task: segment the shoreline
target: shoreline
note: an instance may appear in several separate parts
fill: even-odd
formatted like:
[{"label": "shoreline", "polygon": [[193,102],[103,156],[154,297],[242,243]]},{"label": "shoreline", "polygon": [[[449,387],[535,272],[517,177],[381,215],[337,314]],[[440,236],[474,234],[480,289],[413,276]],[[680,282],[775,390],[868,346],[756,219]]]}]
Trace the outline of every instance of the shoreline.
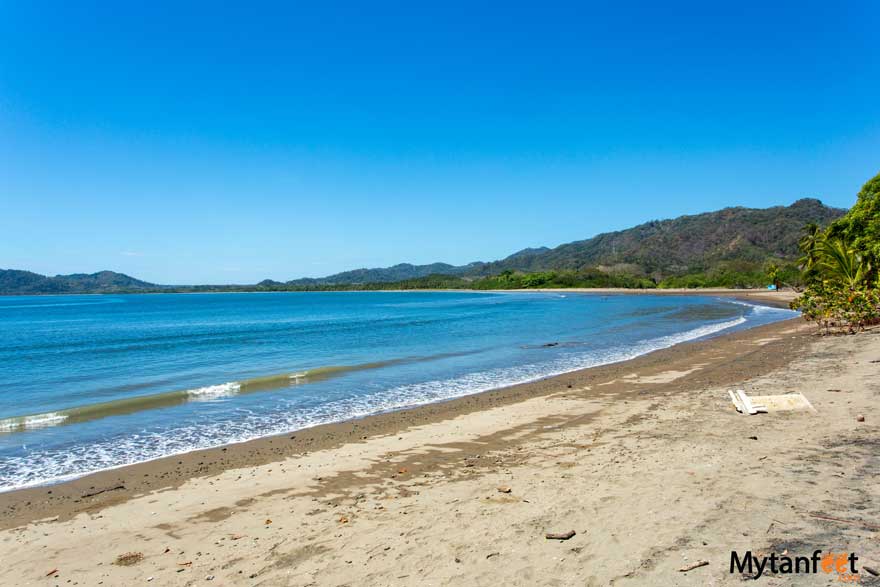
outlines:
[{"label": "shoreline", "polygon": [[[556,584],[736,586],[756,574],[729,572],[731,552],[802,556],[817,550],[856,553],[861,569],[880,566],[875,534],[880,513],[877,491],[876,358],[880,352],[880,329],[846,337],[823,337],[798,318],[662,349],[635,359],[454,401],[180,457],[176,462],[135,465],[80,488],[81,494],[62,496],[58,486],[33,493],[27,511],[12,511],[0,533],[7,565],[0,569],[0,584],[35,584],[137,584],[192,586],[208,580],[224,585],[452,585],[542,585],[550,576]],[[727,391],[733,387],[754,396],[801,392],[816,409],[745,416],[733,410]],[[833,575],[802,576],[797,584],[826,585]],[[565,542],[546,538],[547,533],[571,536]],[[879,584],[863,571],[859,583]]]},{"label": "shoreline", "polygon": [[143,291],[64,293],[0,293],[0,297],[44,297],[126,295],[160,295],[257,294],[324,293],[379,293],[383,292],[396,293],[421,292],[503,293],[508,292],[523,293],[530,292],[561,293],[566,292],[581,293],[651,295],[706,295],[741,296],[789,296],[790,300],[796,295],[793,290],[783,289],[778,292],[759,288],[591,288],[567,288],[488,289],[484,290],[464,288],[408,289],[350,289],[328,290],[292,290],[190,291]]},{"label": "shoreline", "polygon": [[[158,456],[150,456],[141,461],[115,465],[82,473],[72,473],[50,479],[30,483],[11,488],[0,488],[0,496],[25,490],[61,485],[78,479],[127,467],[141,465],[152,461],[175,457],[197,451],[221,448],[225,446],[243,444],[275,436],[281,436],[304,429],[294,428],[289,430],[241,439],[205,447],[194,447]],[[769,292],[762,290],[705,289],[701,290],[687,290],[687,296],[734,298],[749,304],[783,308],[787,308],[789,300],[793,298],[793,292]],[[80,412],[109,404],[98,403],[52,410],[46,413],[22,414],[0,420],[0,425],[7,424],[0,433],[15,434],[26,429],[26,420],[44,417],[51,417],[62,421],[47,427],[67,425],[68,416],[72,424],[89,418]],[[474,291],[469,293],[548,293],[569,292],[575,295],[601,295],[605,297],[619,295],[657,295],[656,290],[631,290],[592,288],[548,289]],[[574,371],[557,372],[541,376],[534,380],[517,383],[505,383],[495,388],[435,400],[429,403],[441,403],[473,395],[567,375]],[[153,399],[160,402],[179,403],[183,401],[177,395],[184,396],[191,390],[179,389],[150,395],[133,397],[126,401],[130,403],[137,401],[143,403]],[[307,428],[351,421],[383,413],[377,411],[365,416],[351,416],[341,420],[312,425]],[[728,326],[718,332],[705,334],[698,338],[723,336],[739,325]],[[417,409],[428,404],[416,404],[392,408],[385,411],[397,411]],[[682,295],[683,290],[666,290],[666,295]],[[247,380],[231,382],[245,386]],[[631,360],[617,358],[612,362],[623,362]],[[681,344],[690,340],[672,343]],[[355,370],[358,365],[348,367]],[[264,375],[255,379],[264,379]],[[459,290],[442,290],[452,292]]]},{"label": "shoreline", "polygon": [[[0,510],[3,514],[0,530],[46,518],[68,519],[82,511],[92,512],[149,492],[172,489],[191,479],[216,474],[232,468],[255,466],[278,461],[290,456],[339,446],[352,439],[365,440],[373,436],[393,434],[409,427],[448,419],[498,406],[521,402],[530,397],[550,394],[574,380],[580,381],[627,369],[638,369],[655,363],[657,354],[680,354],[672,351],[694,345],[706,345],[747,334],[754,335],[800,318],[795,318],[770,324],[718,334],[705,339],[680,343],[627,360],[574,371],[537,380],[440,401],[341,421],[204,449],[197,449],[93,472],[81,476],[0,492]],[[769,306],[787,307],[787,292],[740,291],[720,290],[710,293],[690,290],[693,295],[723,295]],[[608,291],[564,289],[573,293],[621,293]],[[523,290],[529,292],[553,292],[557,290]],[[639,291],[635,294],[651,294],[653,290]]]},{"label": "shoreline", "polygon": [[[48,409],[44,412],[21,413],[0,418],[0,434],[14,434],[31,430],[29,422],[34,420],[36,429],[70,425],[105,417],[104,410],[108,415],[125,414],[147,409],[165,407],[186,402],[190,393],[218,386],[233,385],[247,388],[257,381],[262,389],[272,388],[266,383],[269,379],[286,380],[294,376],[312,378],[312,370],[304,370],[300,374],[271,372],[250,378],[218,383],[207,383],[198,388],[178,388],[113,400],[60,407]],[[735,298],[748,304],[786,308],[790,295],[767,295],[761,292],[731,294],[729,290],[718,290],[710,297]],[[66,476],[9,489],[0,487],[0,493],[30,487],[55,484],[82,475],[72,474]],[[328,367],[335,373],[360,370],[380,365],[383,361],[373,363],[354,364]],[[582,289],[574,289],[572,294],[583,295],[597,294],[607,298],[621,293],[610,290],[589,291]],[[543,289],[539,290],[512,290],[511,293],[555,293],[569,290]],[[398,358],[386,362],[416,362],[422,358]],[[538,377],[538,380],[565,374],[557,372]],[[314,377],[333,376],[318,374],[326,367],[316,367]],[[194,448],[168,455],[180,454],[198,449]],[[486,293],[505,293],[505,290],[494,290]],[[506,387],[515,383],[506,383],[497,388]],[[394,409],[408,409],[418,404]],[[732,326],[726,326],[718,332],[723,332]],[[718,333],[709,333],[705,336],[713,336]],[[673,291],[670,295],[681,295]],[[647,292],[642,295],[655,295]],[[246,441],[240,440],[226,444]]]}]

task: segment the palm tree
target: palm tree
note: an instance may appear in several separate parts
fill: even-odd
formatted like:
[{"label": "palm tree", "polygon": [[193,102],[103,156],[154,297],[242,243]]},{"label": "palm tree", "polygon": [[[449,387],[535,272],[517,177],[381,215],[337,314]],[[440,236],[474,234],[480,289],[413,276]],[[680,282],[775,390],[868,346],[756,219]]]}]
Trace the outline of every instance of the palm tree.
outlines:
[{"label": "palm tree", "polygon": [[780,270],[778,265],[772,262],[768,262],[765,267],[765,272],[768,278],[773,285],[775,290],[779,291],[781,286],[780,279]]},{"label": "palm tree", "polygon": [[821,227],[816,222],[810,222],[803,227],[802,234],[798,244],[800,250],[803,255],[799,260],[799,263],[805,271],[809,272],[818,264],[819,258],[819,249],[824,237]]},{"label": "palm tree", "polygon": [[819,249],[820,256],[818,264],[829,276],[844,283],[849,289],[855,289],[864,281],[869,272],[869,267],[858,253],[839,238],[825,239],[821,242]]}]

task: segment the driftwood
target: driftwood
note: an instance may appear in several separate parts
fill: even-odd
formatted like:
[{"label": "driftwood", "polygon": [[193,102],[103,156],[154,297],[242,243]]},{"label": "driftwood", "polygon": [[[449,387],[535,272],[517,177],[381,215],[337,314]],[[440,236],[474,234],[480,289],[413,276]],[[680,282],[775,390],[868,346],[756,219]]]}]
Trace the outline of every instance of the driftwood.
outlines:
[{"label": "driftwood", "polygon": [[880,574],[877,570],[872,567],[867,566],[863,565],[862,568],[868,573],[874,576],[876,576],[880,575]]},{"label": "driftwood", "polygon": [[691,570],[705,566],[709,565],[709,561],[701,560],[694,563],[685,566],[678,569],[679,572],[687,572]]},{"label": "driftwood", "polygon": [[546,533],[546,539],[559,540],[563,541],[568,540],[576,535],[576,533],[573,529],[563,533]]},{"label": "driftwood", "polygon": [[840,518],[829,516],[819,513],[810,513],[809,515],[815,518],[830,521],[859,526],[872,531],[880,531],[880,526],[863,521]]},{"label": "driftwood", "polygon": [[126,486],[122,485],[117,486],[103,489],[90,493],[82,495],[82,499],[96,496],[107,492],[119,490],[124,490]]}]

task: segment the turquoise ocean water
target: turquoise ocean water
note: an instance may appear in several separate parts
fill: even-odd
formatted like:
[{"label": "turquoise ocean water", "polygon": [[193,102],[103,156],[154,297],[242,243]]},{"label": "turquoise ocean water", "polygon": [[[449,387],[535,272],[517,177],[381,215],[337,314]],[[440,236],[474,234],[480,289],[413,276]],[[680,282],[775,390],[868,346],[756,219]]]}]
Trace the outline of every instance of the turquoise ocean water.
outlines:
[{"label": "turquoise ocean water", "polygon": [[456,397],[629,358],[678,343],[791,317],[793,312],[707,296],[605,295],[568,293],[348,292],[320,293],[0,297],[0,490],[56,481],[99,470],[173,454]]}]

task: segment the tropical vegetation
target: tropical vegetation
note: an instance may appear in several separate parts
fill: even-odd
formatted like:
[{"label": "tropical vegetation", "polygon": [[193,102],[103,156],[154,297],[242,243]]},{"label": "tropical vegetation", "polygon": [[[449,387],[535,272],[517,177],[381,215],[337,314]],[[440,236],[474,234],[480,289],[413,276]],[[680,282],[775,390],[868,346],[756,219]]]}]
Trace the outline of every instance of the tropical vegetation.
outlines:
[{"label": "tropical vegetation", "polygon": [[852,209],[845,215],[832,223],[824,230],[814,224],[805,225],[799,244],[801,255],[799,262],[805,287],[803,293],[792,302],[792,308],[800,310],[806,319],[816,323],[823,333],[841,332],[852,333],[862,330],[869,325],[880,323],[880,213],[880,173],[863,186]]}]

